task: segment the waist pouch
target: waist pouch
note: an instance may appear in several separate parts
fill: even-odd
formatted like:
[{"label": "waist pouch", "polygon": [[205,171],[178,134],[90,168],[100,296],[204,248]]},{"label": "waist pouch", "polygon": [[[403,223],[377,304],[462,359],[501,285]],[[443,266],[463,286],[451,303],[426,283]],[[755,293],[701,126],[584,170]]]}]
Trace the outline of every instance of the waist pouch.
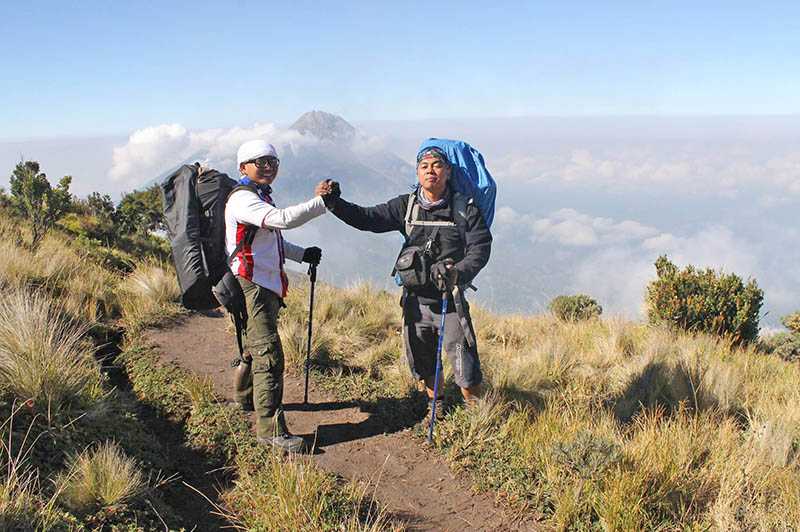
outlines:
[{"label": "waist pouch", "polygon": [[412,290],[421,288],[427,284],[430,270],[430,262],[427,254],[423,247],[417,246],[409,246],[401,250],[395,263],[394,273],[395,281],[398,285]]}]

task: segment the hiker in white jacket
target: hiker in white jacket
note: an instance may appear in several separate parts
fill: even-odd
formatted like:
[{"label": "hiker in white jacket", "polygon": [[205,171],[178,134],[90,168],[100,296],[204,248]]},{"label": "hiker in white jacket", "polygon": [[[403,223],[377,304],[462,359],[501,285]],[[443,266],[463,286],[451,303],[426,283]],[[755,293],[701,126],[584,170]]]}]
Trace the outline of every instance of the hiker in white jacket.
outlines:
[{"label": "hiker in white jacket", "polygon": [[271,186],[277,176],[280,162],[274,147],[261,139],[243,143],[236,154],[241,177],[239,185],[228,198],[225,213],[227,254],[239,249],[230,266],[240,284],[245,296],[248,318],[244,339],[244,361],[239,366],[236,378],[236,400],[244,410],[255,410],[257,418],[257,435],[259,442],[296,453],[302,449],[303,439],[289,433],[282,408],[284,357],[278,332],[278,316],[288,289],[288,277],[284,269],[285,259],[318,265],[321,259],[321,249],[317,247],[302,248],[283,239],[282,231],[299,226],[327,212],[321,195],[330,192],[330,183],[323,182],[317,185],[314,199],[286,208],[275,207]]}]

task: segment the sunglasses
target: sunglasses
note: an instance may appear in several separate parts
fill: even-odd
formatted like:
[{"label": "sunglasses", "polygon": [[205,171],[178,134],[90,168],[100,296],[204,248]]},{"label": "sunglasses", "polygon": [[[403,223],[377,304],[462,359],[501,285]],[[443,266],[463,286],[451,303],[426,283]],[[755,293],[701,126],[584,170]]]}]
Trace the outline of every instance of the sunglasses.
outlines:
[{"label": "sunglasses", "polygon": [[276,168],[280,165],[280,161],[277,157],[269,156],[264,156],[250,161],[258,167],[263,168],[268,166],[271,168]]}]

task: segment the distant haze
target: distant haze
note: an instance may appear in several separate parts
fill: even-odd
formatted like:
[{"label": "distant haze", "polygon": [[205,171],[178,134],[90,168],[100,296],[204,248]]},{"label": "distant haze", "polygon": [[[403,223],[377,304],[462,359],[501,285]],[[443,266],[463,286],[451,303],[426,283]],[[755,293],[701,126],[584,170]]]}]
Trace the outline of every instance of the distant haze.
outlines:
[{"label": "distant haze", "polygon": [[[779,316],[800,308],[800,228],[796,222],[800,199],[800,119],[793,117],[630,117],[565,118],[545,117],[449,120],[360,122],[350,125],[341,118],[323,113],[305,116],[292,127],[267,122],[228,129],[191,130],[179,124],[158,124],[131,133],[127,138],[60,139],[0,142],[0,163],[7,176],[21,157],[39,160],[52,181],[67,173],[74,176],[73,189],[81,197],[96,190],[118,198],[120,193],[139,187],[186,160],[201,160],[235,175],[235,152],[240,142],[260,136],[276,144],[283,159],[275,195],[282,206],[308,197],[316,180],[331,175],[341,180],[345,198],[366,202],[383,201],[407,191],[414,182],[413,159],[420,141],[429,136],[463,138],[481,150],[499,185],[492,260],[476,281],[480,291],[472,297],[500,311],[539,312],[555,294],[584,292],[596,297],[608,312],[641,317],[644,287],[654,276],[653,260],[663,252],[681,264],[715,267],[756,278],[766,293],[764,325],[776,327]],[[339,284],[367,278],[389,288],[388,273],[400,243],[399,235],[360,234],[329,216],[286,234],[300,245],[320,244],[326,250],[320,275]]]}]

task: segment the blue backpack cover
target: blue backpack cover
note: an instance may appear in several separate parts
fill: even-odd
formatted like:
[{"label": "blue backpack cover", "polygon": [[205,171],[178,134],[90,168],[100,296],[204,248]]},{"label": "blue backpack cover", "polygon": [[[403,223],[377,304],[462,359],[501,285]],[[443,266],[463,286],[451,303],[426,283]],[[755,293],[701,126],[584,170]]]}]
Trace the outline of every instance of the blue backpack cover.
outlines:
[{"label": "blue backpack cover", "polygon": [[496,184],[485,164],[483,157],[479,151],[464,141],[434,138],[429,138],[421,143],[418,153],[427,148],[436,147],[442,150],[447,156],[453,167],[453,177],[452,184],[456,190],[467,197],[472,198],[482,214],[486,223],[487,227],[491,227],[494,215],[496,194]]}]

